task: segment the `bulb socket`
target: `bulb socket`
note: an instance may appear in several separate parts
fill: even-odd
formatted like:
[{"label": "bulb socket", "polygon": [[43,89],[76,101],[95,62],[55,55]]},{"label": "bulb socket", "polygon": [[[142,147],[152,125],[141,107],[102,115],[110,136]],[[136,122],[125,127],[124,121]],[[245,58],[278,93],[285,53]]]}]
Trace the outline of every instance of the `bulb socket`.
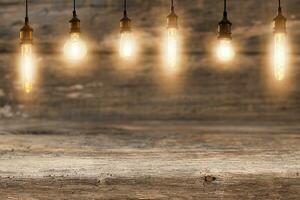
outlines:
[{"label": "bulb socket", "polygon": [[167,17],[167,26],[168,30],[170,28],[174,28],[178,29],[178,17],[175,12],[174,9],[174,7],[172,7],[171,12]]},{"label": "bulb socket", "polygon": [[120,33],[129,32],[131,32],[132,31],[131,26],[131,20],[126,16],[128,15],[124,15],[124,16],[120,21]]},{"label": "bulb socket", "polygon": [[23,27],[21,28],[20,33],[20,44],[33,44],[33,30],[29,24],[29,21],[27,17],[25,19],[25,23]]},{"label": "bulb socket", "polygon": [[223,19],[219,22],[218,26],[219,24],[219,29],[218,33],[219,33],[218,39],[232,39],[232,30],[231,32],[232,27],[232,23],[228,20],[227,13],[228,12],[224,12],[224,14]]},{"label": "bulb socket", "polygon": [[76,13],[76,11],[73,11],[73,18],[69,21],[70,25],[70,33],[79,33],[81,32],[80,25],[80,21],[77,16]]},{"label": "bulb socket", "polygon": [[286,23],[287,19],[282,15],[281,9],[280,8],[278,14],[274,19],[274,33],[286,33],[287,31]]}]

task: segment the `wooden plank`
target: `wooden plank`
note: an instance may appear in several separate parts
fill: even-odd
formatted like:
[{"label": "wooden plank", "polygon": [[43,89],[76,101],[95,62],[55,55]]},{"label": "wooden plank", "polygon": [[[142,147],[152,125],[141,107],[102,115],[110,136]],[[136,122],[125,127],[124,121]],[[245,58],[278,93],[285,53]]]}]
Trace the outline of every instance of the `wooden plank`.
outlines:
[{"label": "wooden plank", "polygon": [[16,199],[21,198],[32,199],[177,199],[297,199],[300,194],[300,153],[299,148],[300,138],[298,125],[288,126],[270,126],[266,125],[250,126],[243,124],[232,126],[221,124],[210,125],[182,122],[172,123],[146,122],[103,124],[82,124],[58,122],[35,122],[23,124],[19,122],[17,126],[13,123],[7,122],[5,128],[1,128],[0,143],[0,198],[5,199]]}]

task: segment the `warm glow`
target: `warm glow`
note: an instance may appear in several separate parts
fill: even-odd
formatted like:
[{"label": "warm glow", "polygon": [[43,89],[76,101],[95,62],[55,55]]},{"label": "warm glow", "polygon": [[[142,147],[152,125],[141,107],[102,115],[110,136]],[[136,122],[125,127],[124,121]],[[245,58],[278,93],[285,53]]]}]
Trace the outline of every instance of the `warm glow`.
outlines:
[{"label": "warm glow", "polygon": [[224,62],[228,62],[232,60],[234,58],[235,54],[234,48],[230,39],[221,39],[218,41],[217,52],[217,56],[220,61]]},{"label": "warm glow", "polygon": [[79,33],[71,33],[70,38],[65,44],[64,49],[64,53],[66,57],[67,58],[74,61],[78,61],[83,59],[86,56],[87,52],[87,48],[85,43],[81,40],[80,35]]},{"label": "warm glow", "polygon": [[32,48],[32,44],[22,44],[21,47],[21,77],[23,88],[26,93],[30,93],[31,92],[33,88],[34,76],[34,65]]},{"label": "warm glow", "polygon": [[120,47],[119,52],[121,57],[125,58],[129,58],[133,56],[134,50],[134,44],[133,37],[131,32],[128,31],[126,32],[121,33],[120,40]]},{"label": "warm glow", "polygon": [[176,28],[169,28],[167,33],[166,56],[167,62],[169,66],[174,67],[175,67],[177,63],[178,45],[178,32]]},{"label": "warm glow", "polygon": [[274,58],[274,63],[273,70],[274,76],[276,80],[281,81],[284,79],[286,73],[287,55],[287,49],[286,34],[282,33],[276,33],[274,36]]}]

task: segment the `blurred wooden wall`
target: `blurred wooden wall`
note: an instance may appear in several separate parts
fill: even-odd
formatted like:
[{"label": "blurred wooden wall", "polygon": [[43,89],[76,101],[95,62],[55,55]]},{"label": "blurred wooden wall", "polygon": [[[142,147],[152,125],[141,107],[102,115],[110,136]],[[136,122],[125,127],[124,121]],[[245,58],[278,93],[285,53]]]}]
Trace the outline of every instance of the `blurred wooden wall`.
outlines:
[{"label": "blurred wooden wall", "polygon": [[297,122],[300,118],[300,83],[299,65],[300,23],[300,6],[297,0],[283,1],[283,9],[288,21],[291,54],[287,80],[280,84],[272,82],[270,75],[269,49],[272,36],[272,21],[277,11],[277,1],[273,0],[264,1],[258,0],[233,0],[228,2],[229,18],[234,23],[233,36],[238,52],[235,62],[228,66],[223,66],[216,62],[212,54],[218,23],[222,16],[222,0],[194,0],[176,1],[176,9],[180,19],[180,28],[182,39],[182,52],[180,70],[173,74],[165,72],[162,60],[162,42],[165,29],[165,18],[169,11],[169,0],[129,0],[129,15],[133,21],[138,47],[138,53],[134,61],[127,63],[119,59],[117,52],[119,32],[118,26],[122,13],[122,0],[78,0],[78,15],[82,22],[82,33],[88,44],[90,53],[87,60],[75,66],[65,61],[61,55],[61,50],[68,35],[68,22],[72,14],[72,1],[60,0],[30,0],[30,21],[34,31],[39,78],[34,93],[29,96],[22,93],[18,76],[18,33],[24,21],[24,0],[0,0],[0,53],[0,118],[5,119],[55,119],[89,121],[120,120],[196,120],[207,121],[242,120],[249,122],[255,121]]}]

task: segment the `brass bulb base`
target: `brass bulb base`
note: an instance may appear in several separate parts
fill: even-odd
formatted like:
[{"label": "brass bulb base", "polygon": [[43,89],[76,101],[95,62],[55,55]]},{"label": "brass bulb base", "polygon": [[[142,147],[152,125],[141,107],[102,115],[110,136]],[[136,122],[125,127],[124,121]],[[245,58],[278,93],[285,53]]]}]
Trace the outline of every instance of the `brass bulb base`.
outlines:
[{"label": "brass bulb base", "polygon": [[218,38],[221,39],[232,39],[232,33],[231,31],[232,27],[232,23],[228,20],[227,16],[227,12],[224,12],[224,14],[223,19],[219,22],[218,26],[219,24],[219,32],[218,30],[219,35]]},{"label": "brass bulb base", "polygon": [[32,44],[33,42],[33,29],[30,27],[28,18],[26,16],[25,21],[25,23],[23,27],[21,28],[20,33],[20,44]]},{"label": "brass bulb base", "polygon": [[285,33],[287,32],[286,23],[287,19],[282,15],[281,8],[279,8],[278,13],[278,14],[274,19],[274,25],[275,23],[274,29],[274,33]]},{"label": "brass bulb base", "polygon": [[73,11],[73,18],[69,21],[70,25],[70,33],[79,33],[81,32],[80,25],[80,21],[77,16],[76,13],[76,11]]},{"label": "brass bulb base", "polygon": [[175,12],[173,7],[172,6],[171,12],[167,17],[167,26],[168,30],[170,28],[174,28],[178,29],[178,17]]},{"label": "brass bulb base", "polygon": [[120,21],[120,32],[122,33],[127,32],[131,32],[132,28],[131,30],[131,20],[126,16],[128,15],[124,15],[124,16]]}]

